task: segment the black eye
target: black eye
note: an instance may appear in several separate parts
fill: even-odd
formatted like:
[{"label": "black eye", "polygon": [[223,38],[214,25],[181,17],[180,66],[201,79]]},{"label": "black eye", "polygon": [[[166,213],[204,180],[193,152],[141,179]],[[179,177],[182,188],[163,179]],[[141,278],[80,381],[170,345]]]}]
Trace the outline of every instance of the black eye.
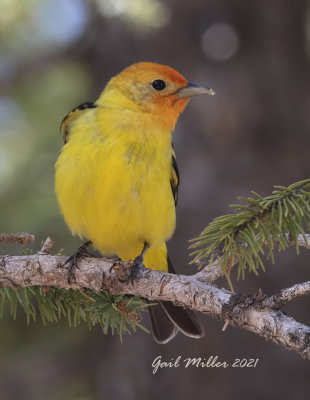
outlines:
[{"label": "black eye", "polygon": [[159,91],[163,90],[164,88],[165,90],[166,84],[163,80],[158,79],[158,80],[153,81],[152,84],[153,88]]}]

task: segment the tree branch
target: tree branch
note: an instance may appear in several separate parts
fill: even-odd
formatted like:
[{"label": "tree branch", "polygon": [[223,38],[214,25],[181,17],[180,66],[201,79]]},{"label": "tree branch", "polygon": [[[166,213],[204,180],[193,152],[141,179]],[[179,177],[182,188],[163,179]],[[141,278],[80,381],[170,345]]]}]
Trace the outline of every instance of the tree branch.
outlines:
[{"label": "tree branch", "polygon": [[300,298],[305,295],[310,294],[310,281],[309,281],[294,285],[288,288],[283,289],[278,293],[275,294],[268,298],[267,298],[263,301],[263,305],[270,308],[278,308],[296,299]]},{"label": "tree branch", "polygon": [[[136,295],[154,301],[159,300],[170,301],[183,307],[202,312],[229,322],[231,325],[238,326],[255,333],[266,339],[274,342],[289,350],[299,353],[302,357],[310,360],[310,328],[297,322],[276,309],[281,304],[299,296],[289,296],[285,290],[277,297],[278,301],[266,301],[266,297],[260,292],[255,295],[244,296],[232,293],[225,289],[220,289],[206,282],[202,277],[202,271],[192,276],[176,275],[148,269],[140,270],[138,277],[133,280],[120,281],[118,277],[120,269],[125,270],[130,268],[130,262],[115,262],[106,259],[86,258],[80,261],[79,266],[75,273],[76,282],[68,283],[67,271],[63,266],[66,258],[62,256],[52,256],[41,251],[37,255],[23,256],[0,256],[0,286],[15,288],[30,286],[52,286],[67,289],[83,290],[87,288],[97,292],[105,290],[113,294],[127,294]],[[302,294],[301,289],[296,289],[295,293]],[[303,293],[308,293],[308,288]]]},{"label": "tree branch", "polygon": [[35,238],[34,235],[26,233],[0,233],[0,243],[15,243],[23,245],[27,243],[31,243],[34,242]]},{"label": "tree branch", "polygon": [[199,259],[195,261],[195,263],[201,271],[195,274],[196,278],[201,281],[204,282],[212,283],[213,282],[222,276],[223,276],[223,272],[222,268],[218,262],[214,262],[211,266],[205,261]]}]

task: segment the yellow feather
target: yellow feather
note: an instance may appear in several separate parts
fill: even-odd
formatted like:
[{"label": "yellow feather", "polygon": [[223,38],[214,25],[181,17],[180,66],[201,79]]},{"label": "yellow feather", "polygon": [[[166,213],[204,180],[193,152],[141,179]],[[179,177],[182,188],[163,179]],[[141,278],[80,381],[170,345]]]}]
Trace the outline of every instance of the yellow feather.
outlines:
[{"label": "yellow feather", "polygon": [[[175,228],[175,208],[170,186],[171,160],[172,153],[170,132],[164,131],[159,132],[153,125],[149,114],[142,115],[137,122],[130,111],[120,119],[118,113],[108,108],[98,106],[96,109],[87,110],[77,121],[70,133],[70,139],[64,147],[56,164],[56,191],[61,210],[69,227],[73,233],[91,240],[96,248],[103,254],[116,254],[123,259],[134,259],[141,251],[145,241],[154,246],[160,246],[163,251],[163,242],[170,238]],[[151,255],[154,251],[149,249],[144,262],[154,265]],[[167,269],[166,261],[162,268]]]},{"label": "yellow feather", "polygon": [[[56,164],[55,188],[59,204],[67,224],[73,233],[92,241],[93,245],[103,254],[117,254],[122,260],[133,259],[140,254],[146,241],[150,246],[144,258],[144,264],[149,268],[167,270],[167,251],[165,241],[171,237],[175,228],[175,207],[171,184],[176,189],[178,179],[172,165],[172,150],[171,133],[179,116],[189,99],[178,99],[177,90],[188,85],[185,78],[171,68],[151,63],[139,63],[131,66],[112,79],[92,108],[81,109],[65,118],[62,130],[66,129],[66,137],[68,141],[64,146]],[[161,92],[151,86],[154,79],[163,79],[167,87]]]}]

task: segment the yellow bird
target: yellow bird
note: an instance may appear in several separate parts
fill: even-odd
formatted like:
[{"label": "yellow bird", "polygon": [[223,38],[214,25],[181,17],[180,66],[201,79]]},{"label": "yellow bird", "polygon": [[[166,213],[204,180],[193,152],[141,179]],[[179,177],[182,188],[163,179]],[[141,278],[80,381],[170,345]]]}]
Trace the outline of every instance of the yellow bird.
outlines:
[{"label": "yellow bird", "polygon": [[[214,94],[213,90],[189,83],[182,75],[170,67],[148,62],[140,62],[130,66],[111,79],[95,103],[85,103],[76,108],[63,119],[61,130],[65,143],[55,166],[55,188],[60,208],[66,222],[72,233],[88,240],[103,255],[116,255],[123,260],[135,260],[137,264],[142,261],[147,268],[175,273],[167,254],[166,242],[173,234],[176,222],[175,207],[177,200],[179,177],[171,135],[178,117],[191,97],[204,94]],[[165,343],[175,336],[179,330],[187,336],[202,338],[204,331],[192,312],[167,302],[160,302],[155,306],[149,307],[154,338],[158,343]]]}]

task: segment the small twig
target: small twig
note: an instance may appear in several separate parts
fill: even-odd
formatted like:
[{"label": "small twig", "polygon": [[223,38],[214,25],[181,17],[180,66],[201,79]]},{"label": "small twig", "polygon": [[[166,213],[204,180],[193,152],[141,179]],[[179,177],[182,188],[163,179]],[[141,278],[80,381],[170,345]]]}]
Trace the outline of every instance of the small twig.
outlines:
[{"label": "small twig", "polygon": [[41,249],[38,253],[39,254],[50,254],[54,246],[55,242],[49,237],[48,236],[44,243]]},{"label": "small twig", "polygon": [[282,306],[305,295],[310,294],[310,281],[307,282],[296,284],[290,287],[283,289],[279,292],[267,298],[262,301],[262,305],[270,308],[277,309]]},{"label": "small twig", "polygon": [[15,243],[23,245],[27,243],[31,243],[34,242],[35,238],[35,236],[31,234],[27,233],[0,233],[0,243]]},{"label": "small twig", "polygon": [[226,320],[224,325],[222,329],[222,333],[223,331],[224,333],[229,325],[229,320]]},{"label": "small twig", "polygon": [[214,261],[212,265],[210,265],[206,262],[203,260],[199,259],[195,261],[195,263],[199,268],[203,268],[200,272],[196,273],[195,276],[198,280],[202,282],[211,283],[213,282],[222,276],[223,276],[223,270],[221,266],[218,261]]},{"label": "small twig", "polygon": [[[310,248],[310,234],[305,234],[305,236],[300,234],[297,237],[297,242],[300,247],[303,247]],[[294,239],[293,241],[291,237],[287,232],[286,236],[288,241],[288,244],[291,246],[295,246],[295,244]]]}]

